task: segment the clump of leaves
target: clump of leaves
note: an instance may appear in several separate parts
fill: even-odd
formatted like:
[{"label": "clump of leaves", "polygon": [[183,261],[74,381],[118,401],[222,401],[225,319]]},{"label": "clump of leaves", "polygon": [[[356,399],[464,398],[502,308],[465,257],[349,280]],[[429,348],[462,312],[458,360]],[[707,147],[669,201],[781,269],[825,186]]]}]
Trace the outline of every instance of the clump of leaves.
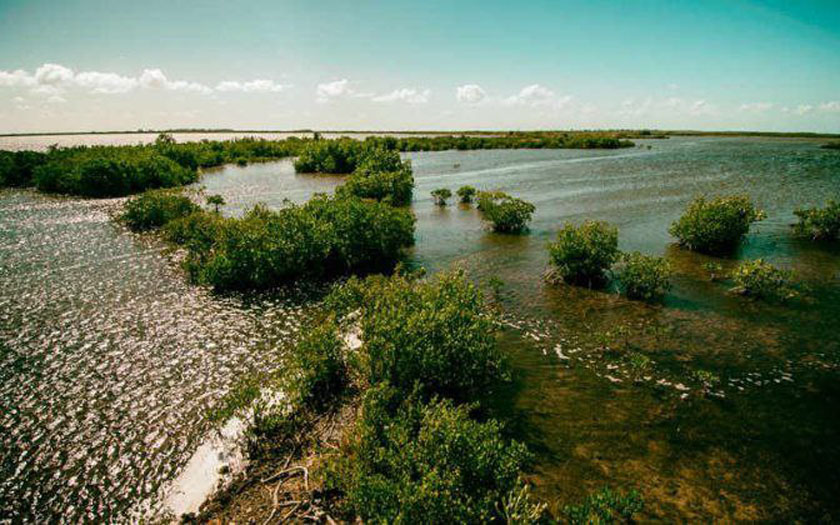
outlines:
[{"label": "clump of leaves", "polygon": [[291,355],[290,369],[293,375],[290,382],[290,390],[296,403],[321,412],[332,405],[334,400],[342,391],[347,381],[347,373],[342,354],[342,343],[338,334],[338,327],[332,319],[328,319],[312,329],[296,346]]},{"label": "clump of leaves", "polygon": [[718,281],[724,277],[725,277],[724,267],[718,262],[708,262],[703,265],[704,269],[708,272],[710,281]]},{"label": "clump of leaves", "polygon": [[459,188],[456,192],[459,198],[461,203],[467,204],[472,203],[478,190],[472,186],[466,185]]},{"label": "clump of leaves", "polygon": [[472,399],[476,392],[482,392],[497,382],[508,377],[507,366],[496,344],[494,324],[479,289],[460,272],[441,273],[430,281],[418,281],[410,276],[397,275],[390,278],[374,277],[361,281],[353,279],[335,289],[326,300],[327,306],[335,306],[341,312],[360,311],[360,331],[364,334],[362,347],[353,360],[353,365],[369,385],[385,381],[398,388],[410,391],[417,383],[427,392],[462,400]]},{"label": "clump of leaves", "polygon": [[616,491],[606,487],[601,490],[587,497],[582,503],[564,507],[563,514],[568,523],[575,525],[630,523],[634,515],[642,510],[644,506],[644,501],[642,497],[635,489],[625,493]]},{"label": "clump of leaves", "polygon": [[531,499],[531,486],[520,479],[515,487],[502,499],[501,504],[497,504],[498,512],[505,523],[513,525],[524,525],[538,523],[542,521],[546,514],[547,505],[544,503],[536,502]]},{"label": "clump of leaves", "polygon": [[214,206],[214,212],[218,214],[220,210],[220,207],[226,204],[225,199],[221,195],[215,194],[206,197],[206,203],[209,205]]},{"label": "clump of leaves", "polygon": [[441,206],[445,206],[447,200],[452,196],[452,192],[447,188],[440,188],[432,191],[431,194],[436,205]]},{"label": "clump of leaves", "polygon": [[798,223],[793,225],[795,235],[817,241],[828,240],[840,240],[840,202],[829,200],[825,207],[821,208],[816,207],[804,209],[797,209],[794,213],[799,219]]},{"label": "clump of leaves", "polygon": [[773,301],[784,301],[796,297],[798,293],[793,282],[793,273],[776,267],[762,259],[747,260],[740,264],[731,275],[735,285],[734,292],[751,297]]},{"label": "clump of leaves", "polygon": [[645,255],[638,252],[634,252],[621,255],[622,265],[619,271],[622,292],[629,298],[650,301],[661,299],[671,287],[670,278],[673,273],[669,264],[664,258]]},{"label": "clump of leaves", "polygon": [[720,383],[720,377],[712,372],[705,370],[694,370],[693,375],[696,380],[704,385],[704,388],[712,388],[716,386]]},{"label": "clump of leaves", "polygon": [[635,372],[638,373],[644,372],[650,368],[652,364],[652,360],[646,355],[639,352],[629,352],[627,355],[627,360],[631,369]]},{"label": "clump of leaves", "polygon": [[[348,442],[329,464],[326,479],[326,487],[343,493],[348,513],[372,523],[480,523],[493,521],[501,517],[497,504],[518,487],[519,471],[529,455],[523,445],[503,438],[501,424],[492,419],[480,423],[470,417],[471,405],[455,405],[451,401],[435,398],[426,403],[415,393],[407,398],[405,392],[383,383],[368,389],[361,412]],[[521,503],[514,510],[527,512],[528,508]]]},{"label": "clump of leaves", "polygon": [[697,198],[690,204],[685,212],[669,229],[669,233],[678,239],[680,245],[691,250],[704,253],[717,254],[728,252],[735,248],[749,231],[751,224],[766,217],[763,211],[757,210],[747,195],[736,195],[708,200],[704,197]]},{"label": "clump of leaves", "polygon": [[492,224],[494,231],[502,233],[520,233],[525,231],[536,209],[534,205],[523,200],[511,196],[499,191],[492,192],[481,192],[477,194],[478,209],[482,214],[483,218]]},{"label": "clump of leaves", "polygon": [[382,172],[363,170],[359,169],[349,176],[346,183],[335,191],[340,194],[347,194],[362,198],[372,199],[390,204],[394,206],[405,206],[411,203],[413,194],[414,178],[410,169],[401,169],[396,171]]},{"label": "clump of leaves", "polygon": [[144,231],[158,228],[173,220],[192,214],[201,209],[189,197],[177,191],[169,190],[149,190],[138,196],[130,199],[126,204],[120,219],[133,231]]},{"label": "clump of leaves", "polygon": [[604,222],[596,221],[587,221],[579,226],[567,222],[558,233],[556,242],[549,244],[548,248],[552,263],[556,271],[563,280],[570,283],[592,287],[601,286],[606,283],[606,272],[619,257],[617,228]]}]

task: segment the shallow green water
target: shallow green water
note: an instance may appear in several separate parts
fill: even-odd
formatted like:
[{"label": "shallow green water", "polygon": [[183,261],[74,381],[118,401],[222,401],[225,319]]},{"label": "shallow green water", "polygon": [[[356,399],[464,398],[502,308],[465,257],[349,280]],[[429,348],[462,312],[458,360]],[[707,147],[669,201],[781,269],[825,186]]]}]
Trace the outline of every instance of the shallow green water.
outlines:
[{"label": "shallow green water", "polygon": [[[417,243],[408,258],[433,272],[459,264],[481,283],[496,275],[505,282],[500,298],[507,326],[500,337],[517,370],[515,383],[493,394],[495,410],[511,419],[511,433],[526,441],[537,456],[531,475],[540,495],[556,507],[605,485],[640,489],[646,500],[645,518],[675,520],[840,519],[840,385],[840,248],[799,242],[789,235],[793,209],[840,195],[840,156],[809,141],[754,138],[678,138],[649,142],[652,148],[612,151],[484,151],[411,154],[416,180]],[[26,192],[0,193],[0,364],[3,442],[1,496],[4,511],[32,518],[63,512],[73,500],[75,516],[124,516],[143,502],[151,506],[159,488],[183,464],[202,431],[201,410],[220,396],[236,375],[256,366],[274,366],[306,313],[292,298],[217,298],[186,284],[159,244],[133,237],[107,221],[107,211],[119,202],[52,199]],[[702,193],[748,192],[770,217],[755,228],[738,254],[720,262],[727,268],[744,258],[761,257],[796,271],[809,288],[807,299],[785,306],[765,305],[727,294],[727,283],[710,283],[702,266],[711,259],[674,248],[666,230],[693,196]],[[663,306],[645,306],[609,293],[546,285],[541,278],[548,262],[545,245],[565,220],[603,219],[619,225],[621,248],[668,256],[679,273]],[[281,207],[284,199],[302,201],[341,182],[338,178],[295,174],[289,162],[222,168],[205,175],[201,185],[227,199],[225,213],[236,214],[258,202]],[[538,208],[529,235],[516,237],[489,233],[474,209],[454,204],[440,210],[428,193],[439,186],[454,190],[464,184],[505,191],[535,203]],[[706,388],[695,375],[698,370],[712,372],[720,382]]]}]

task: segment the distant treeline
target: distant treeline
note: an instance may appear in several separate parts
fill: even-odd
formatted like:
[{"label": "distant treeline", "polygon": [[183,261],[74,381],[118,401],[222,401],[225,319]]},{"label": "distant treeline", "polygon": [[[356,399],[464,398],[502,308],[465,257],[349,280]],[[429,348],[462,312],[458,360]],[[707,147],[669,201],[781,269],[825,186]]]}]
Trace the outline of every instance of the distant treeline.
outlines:
[{"label": "distant treeline", "polygon": [[369,137],[364,140],[348,138],[331,139],[290,137],[282,140],[243,138],[225,141],[208,141],[177,143],[170,135],[161,134],[154,144],[126,146],[96,146],[52,147],[46,152],[22,151],[16,152],[0,151],[0,186],[36,187],[41,191],[93,197],[118,197],[151,189],[182,186],[197,180],[200,169],[231,163],[242,165],[252,162],[299,156],[298,170],[337,173],[350,173],[356,170],[358,160],[372,150],[405,151],[424,151],[531,148],[611,148],[630,147],[633,143],[610,134],[547,133],[512,133],[501,136]]}]

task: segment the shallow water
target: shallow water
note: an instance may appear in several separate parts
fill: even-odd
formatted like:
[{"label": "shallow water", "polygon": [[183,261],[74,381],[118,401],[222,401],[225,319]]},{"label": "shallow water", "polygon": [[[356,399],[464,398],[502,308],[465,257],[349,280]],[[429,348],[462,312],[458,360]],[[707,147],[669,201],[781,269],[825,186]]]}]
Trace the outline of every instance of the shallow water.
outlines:
[{"label": "shallow water", "polygon": [[[755,138],[674,138],[626,151],[484,151],[411,154],[416,180],[417,243],[408,258],[434,272],[458,264],[481,283],[496,275],[505,282],[498,300],[506,313],[502,343],[513,356],[516,382],[496,394],[496,410],[511,418],[511,433],[526,441],[537,456],[532,474],[539,495],[558,507],[604,485],[639,488],[646,500],[645,517],[664,519],[840,519],[840,420],[838,416],[840,360],[840,249],[795,241],[788,232],[795,206],[819,204],[840,192],[840,156],[810,141]],[[187,284],[161,244],[129,234],[108,221],[108,213],[121,202],[59,199],[16,191],[0,193],[0,401],[3,409],[0,496],[3,515],[36,519],[62,514],[69,521],[98,516],[119,521],[156,504],[162,486],[182,468],[208,428],[203,412],[249,369],[275,367],[307,313],[297,297],[216,297]],[[747,192],[769,213],[732,260],[719,260],[726,268],[743,258],[761,257],[797,271],[808,287],[807,299],[785,306],[764,305],[727,294],[727,284],[710,282],[701,265],[712,259],[674,248],[666,229],[695,194]],[[546,285],[541,278],[547,264],[545,245],[565,220],[604,219],[619,225],[621,248],[668,256],[679,272],[663,306],[645,306],[609,293]],[[285,199],[301,202],[340,183],[340,178],[295,174],[289,161],[213,170],[201,179],[208,193],[221,193],[228,203],[223,212],[236,215],[259,201],[278,208]],[[538,205],[529,236],[503,236],[488,231],[473,208],[453,204],[443,209],[434,206],[428,192],[438,187],[456,188],[464,184],[506,191]],[[720,380],[705,387],[694,373],[709,371]]]}]

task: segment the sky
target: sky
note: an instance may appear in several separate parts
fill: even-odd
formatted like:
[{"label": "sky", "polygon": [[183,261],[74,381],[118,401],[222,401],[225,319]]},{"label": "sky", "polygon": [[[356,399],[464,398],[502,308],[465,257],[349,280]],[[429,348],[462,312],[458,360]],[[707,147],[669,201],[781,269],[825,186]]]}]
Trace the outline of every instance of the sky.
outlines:
[{"label": "sky", "polygon": [[345,0],[192,0],[0,0],[0,133],[188,128],[367,130],[582,129],[631,128],[840,132],[840,0],[635,0],[544,1],[458,0],[391,1]]}]

